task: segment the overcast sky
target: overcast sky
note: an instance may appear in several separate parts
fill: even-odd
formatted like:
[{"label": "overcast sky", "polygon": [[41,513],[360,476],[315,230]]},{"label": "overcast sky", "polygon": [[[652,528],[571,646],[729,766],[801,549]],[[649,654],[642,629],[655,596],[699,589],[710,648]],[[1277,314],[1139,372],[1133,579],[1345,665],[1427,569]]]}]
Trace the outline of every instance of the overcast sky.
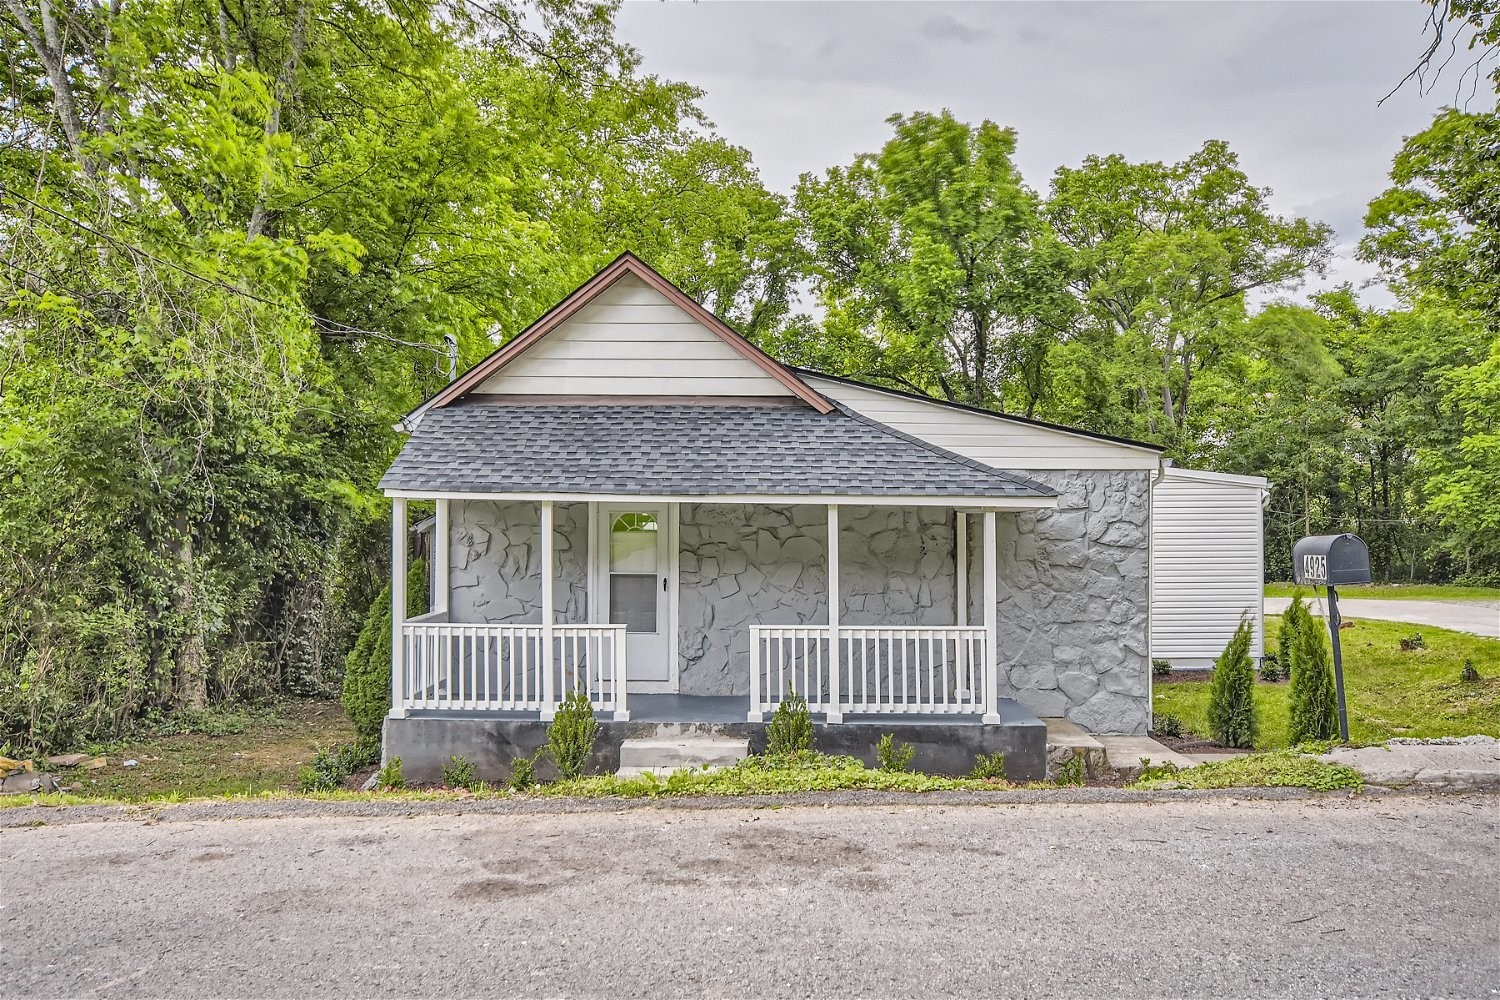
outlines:
[{"label": "overcast sky", "polygon": [[[1057,165],[1077,165],[1086,154],[1120,153],[1132,160],[1180,160],[1210,138],[1227,139],[1254,184],[1273,188],[1275,209],[1325,221],[1334,227],[1340,247],[1329,280],[1362,282],[1374,272],[1351,257],[1367,202],[1385,187],[1387,170],[1404,137],[1423,128],[1438,108],[1454,102],[1457,78],[1452,72],[1426,97],[1410,84],[1379,108],[1376,102],[1397,83],[1421,51],[1426,7],[1415,0],[1327,3],[826,3],[627,0],[619,16],[619,34],[643,54],[644,71],[694,84],[706,91],[701,104],[727,139],[750,150],[767,185],[789,192],[801,172],[849,162],[856,153],[876,151],[890,134],[884,119],[892,113],[948,108],[963,121],[990,119],[1019,131],[1018,164],[1031,187],[1044,191]],[[1391,302],[1382,288],[1361,293],[1372,306]]]}]

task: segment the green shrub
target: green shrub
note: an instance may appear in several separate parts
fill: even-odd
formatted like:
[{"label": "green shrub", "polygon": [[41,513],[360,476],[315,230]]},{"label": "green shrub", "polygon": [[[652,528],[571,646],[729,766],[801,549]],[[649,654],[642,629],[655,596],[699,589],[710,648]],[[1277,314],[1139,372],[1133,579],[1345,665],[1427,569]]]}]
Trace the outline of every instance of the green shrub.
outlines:
[{"label": "green shrub", "polygon": [[298,774],[298,789],[303,792],[333,791],[339,789],[354,771],[378,762],[381,747],[377,741],[361,740],[353,743],[318,748],[311,763],[300,768]]},{"label": "green shrub", "polygon": [[882,736],[876,748],[877,763],[882,771],[903,772],[909,770],[916,748],[910,743],[896,743],[894,735],[887,733]]},{"label": "green shrub", "polygon": [[999,752],[989,754],[978,754],[973,768],[969,774],[970,778],[984,780],[1005,779],[1005,755]]},{"label": "green shrub", "polygon": [[1055,782],[1059,786],[1082,786],[1084,782],[1084,759],[1082,755],[1075,753],[1059,767]]},{"label": "green shrub", "polygon": [[1299,591],[1282,616],[1282,621],[1278,637],[1277,658],[1283,673],[1289,680],[1294,676],[1296,661],[1296,641],[1302,630],[1314,622]]},{"label": "green shrub", "polygon": [[1162,678],[1170,676],[1174,670],[1169,660],[1160,658],[1153,658],[1151,661],[1153,676]]},{"label": "green shrub", "polygon": [[403,765],[401,757],[395,756],[383,765],[375,776],[377,789],[386,790],[393,790],[404,789],[406,785],[403,774]]},{"label": "green shrub", "polygon": [[1152,732],[1158,735],[1173,738],[1181,738],[1184,731],[1183,722],[1173,714],[1153,714],[1152,723]]},{"label": "green shrub", "polygon": [[1267,650],[1262,657],[1258,673],[1262,681],[1269,683],[1276,683],[1283,679],[1282,669],[1278,655]]},{"label": "green shrub", "polygon": [[1242,749],[1253,749],[1258,726],[1254,698],[1254,666],[1249,654],[1253,630],[1247,618],[1243,616],[1230,642],[1216,662],[1212,672],[1208,712],[1209,724],[1213,739],[1222,745]]},{"label": "green shrub", "polygon": [[774,756],[789,755],[813,750],[813,728],[806,698],[793,693],[779,703],[766,730],[768,754]]},{"label": "green shrub", "polygon": [[525,791],[537,785],[536,773],[536,756],[540,756],[541,751],[535,756],[514,758],[511,763],[511,776],[509,784],[512,789],[518,791]]},{"label": "green shrub", "polygon": [[475,766],[465,758],[461,756],[450,756],[449,762],[442,767],[442,778],[444,786],[451,788],[458,788],[472,790],[479,784]]},{"label": "green shrub", "polygon": [[575,688],[564,700],[548,729],[547,750],[557,767],[562,780],[570,780],[581,776],[601,730],[594,716],[593,708],[585,692]]},{"label": "green shrub", "polygon": [[[342,700],[345,710],[361,738],[380,738],[383,721],[391,707],[392,614],[391,589],[388,583],[372,604],[354,647],[346,658]],[[409,568],[407,579],[408,616],[425,613],[427,601],[427,583],[425,563],[418,559]]]},{"label": "green shrub", "polygon": [[1288,743],[1294,746],[1317,740],[1329,740],[1338,738],[1336,690],[1327,646],[1320,628],[1313,625],[1300,630],[1294,653],[1295,668],[1291,680]]},{"label": "green shrub", "polygon": [[1400,649],[1405,652],[1411,652],[1428,649],[1427,645],[1421,633],[1415,632],[1410,635],[1399,639],[1399,645]]},{"label": "green shrub", "polygon": [[1474,665],[1472,659],[1465,659],[1460,676],[1460,681],[1464,683],[1477,683],[1482,679]]}]

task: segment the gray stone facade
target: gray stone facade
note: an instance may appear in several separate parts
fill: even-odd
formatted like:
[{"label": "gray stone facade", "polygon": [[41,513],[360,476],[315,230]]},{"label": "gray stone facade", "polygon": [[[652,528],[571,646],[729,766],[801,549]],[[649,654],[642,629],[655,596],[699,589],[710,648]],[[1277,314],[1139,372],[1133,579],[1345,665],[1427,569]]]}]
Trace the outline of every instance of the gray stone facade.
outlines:
[{"label": "gray stone facade", "polygon": [[[1042,718],[1062,716],[1093,732],[1145,733],[1150,723],[1148,617],[1149,471],[1053,471],[1026,473],[1054,487],[1060,493],[1056,510],[998,515],[998,656],[1002,695],[1014,698]],[[978,601],[981,565],[977,530],[972,532],[971,592]]]},{"label": "gray stone facade", "polygon": [[[1141,733],[1149,726],[1147,619],[1148,593],[1149,472],[1045,472],[1026,474],[1061,491],[1056,510],[997,515],[1000,690],[1040,716],[1063,716],[1095,732]],[[824,506],[684,503],[679,507],[679,688],[686,695],[744,694],[749,688],[749,626],[827,623],[827,515]],[[841,619],[848,625],[955,625],[955,512],[941,507],[911,509],[850,505],[841,508]],[[540,621],[538,505],[471,501],[452,504],[450,609],[452,620],[495,623]],[[587,504],[558,504],[556,508],[556,600],[560,622],[587,621]],[[982,623],[981,518],[970,517],[969,622]]]}]

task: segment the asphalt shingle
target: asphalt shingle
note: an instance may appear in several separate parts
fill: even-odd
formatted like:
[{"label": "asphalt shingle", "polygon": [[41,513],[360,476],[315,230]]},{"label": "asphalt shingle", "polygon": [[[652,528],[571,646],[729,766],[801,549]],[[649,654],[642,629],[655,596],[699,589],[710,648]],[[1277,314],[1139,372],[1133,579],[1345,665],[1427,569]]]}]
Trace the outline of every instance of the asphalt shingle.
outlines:
[{"label": "asphalt shingle", "polygon": [[381,488],[443,492],[535,492],[705,496],[750,494],[892,496],[896,495],[1050,497],[1056,493],[1043,484],[981,464],[918,441],[866,417],[842,410],[827,414],[797,406],[616,404],[556,405],[465,403],[427,411],[381,482]]}]

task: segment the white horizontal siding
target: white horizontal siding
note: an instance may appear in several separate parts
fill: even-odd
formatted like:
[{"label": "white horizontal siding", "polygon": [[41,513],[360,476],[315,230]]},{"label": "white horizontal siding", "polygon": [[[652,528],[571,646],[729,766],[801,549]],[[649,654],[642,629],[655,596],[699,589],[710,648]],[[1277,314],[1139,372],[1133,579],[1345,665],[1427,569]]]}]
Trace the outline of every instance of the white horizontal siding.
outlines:
[{"label": "white horizontal siding", "polygon": [[788,388],[635,275],[626,274],[597,297],[474,390],[482,394],[591,395],[789,396]]},{"label": "white horizontal siding", "polygon": [[1168,469],[1152,491],[1152,530],[1151,656],[1186,665],[1214,660],[1228,644],[1243,613],[1248,612],[1254,627],[1251,656],[1263,656],[1263,542],[1261,481],[1241,477],[1214,479],[1208,474]]},{"label": "white horizontal siding", "polygon": [[833,380],[809,377],[804,380],[823,395],[836,400],[865,415],[932,444],[998,468],[1037,470],[1058,469],[1102,470],[1153,469],[1159,464],[1156,452],[993,415],[975,412]]}]

